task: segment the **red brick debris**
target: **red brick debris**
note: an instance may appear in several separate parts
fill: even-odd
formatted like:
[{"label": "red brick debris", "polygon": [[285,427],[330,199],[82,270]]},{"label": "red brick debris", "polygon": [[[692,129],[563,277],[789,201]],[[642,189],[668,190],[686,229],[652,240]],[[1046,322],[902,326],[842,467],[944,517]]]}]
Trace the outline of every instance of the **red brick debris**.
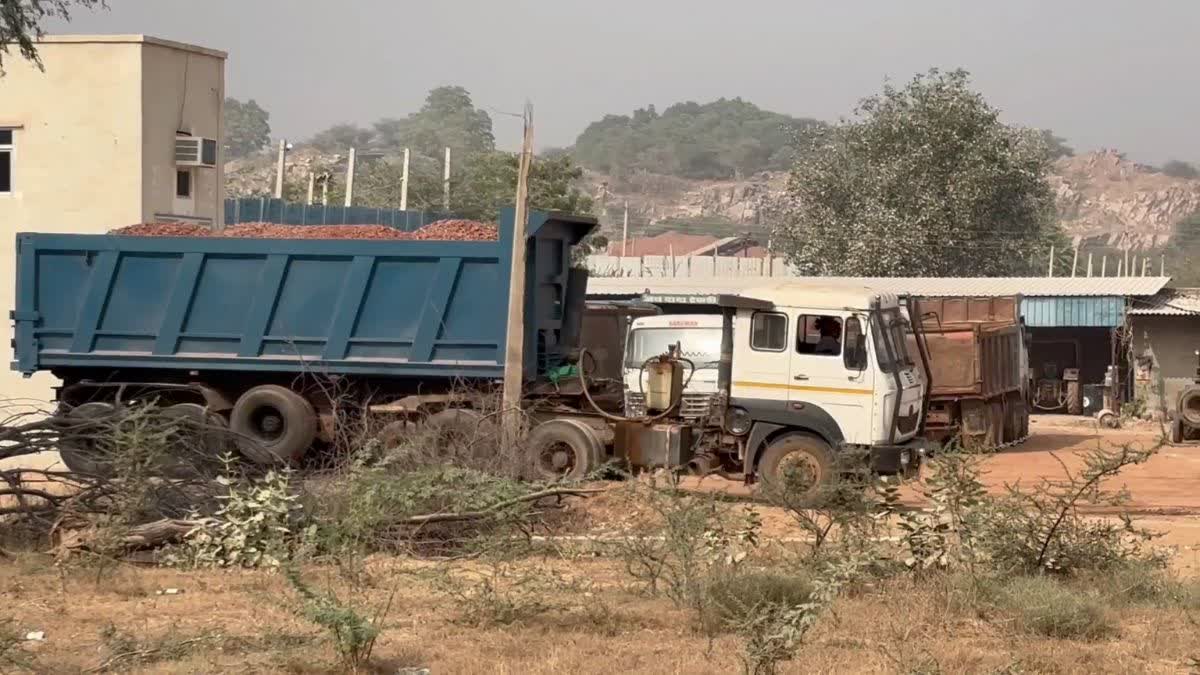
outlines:
[{"label": "red brick debris", "polygon": [[205,225],[174,223],[151,223],[137,224],[113,230],[110,234],[127,236],[222,237],[301,239],[350,239],[452,241],[485,241],[498,239],[498,230],[495,225],[471,220],[452,219],[433,222],[417,230],[409,232],[382,225],[283,225],[268,223],[247,223],[230,226],[220,233],[214,233]]}]

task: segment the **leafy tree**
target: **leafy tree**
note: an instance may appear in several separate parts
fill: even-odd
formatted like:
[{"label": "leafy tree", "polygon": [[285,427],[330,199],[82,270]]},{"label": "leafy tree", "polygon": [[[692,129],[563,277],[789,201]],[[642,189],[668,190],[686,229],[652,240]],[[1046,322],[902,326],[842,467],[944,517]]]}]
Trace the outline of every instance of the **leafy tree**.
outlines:
[{"label": "leafy tree", "polygon": [[[518,168],[518,155],[504,152],[493,152],[474,156],[464,161],[461,170],[451,178],[451,212],[457,216],[491,222],[498,217],[500,209],[514,203]],[[577,188],[576,184],[583,172],[566,156],[551,159],[537,158],[532,165],[529,184],[530,208],[575,213],[591,213],[593,200]],[[380,161],[364,166],[356,178],[356,204],[382,208],[399,208],[402,166],[396,161]],[[443,188],[440,165],[424,157],[413,160],[410,166],[408,208],[415,210],[442,210]]]},{"label": "leafy tree", "polygon": [[449,147],[463,155],[492,152],[495,148],[492,121],[488,113],[475,107],[467,90],[457,86],[443,86],[430,91],[421,110],[409,116],[399,128],[400,136],[392,147],[399,148],[406,145],[415,152],[429,156],[439,156],[445,147]]},{"label": "leafy tree", "polygon": [[253,98],[244,103],[228,97],[225,101],[225,141],[230,157],[241,157],[261,150],[269,141],[270,134],[269,113],[260,107]]},{"label": "leafy tree", "polygon": [[791,159],[790,139],[796,133],[820,125],[814,120],[796,118],[763,110],[739,98],[722,99],[706,104],[687,102],[673,105],[660,114],[654,106],[636,110],[631,116],[608,115],[587,127],[577,140],[574,153],[583,166],[621,177],[640,171],[703,179],[720,179],[741,177],[765,170],[780,170],[787,167]]},{"label": "leafy tree", "polygon": [[1165,256],[1164,264],[1168,275],[1172,277],[1173,285],[1177,287],[1200,287],[1200,212],[1182,220],[1176,225],[1168,243],[1164,250],[1158,253]]},{"label": "leafy tree", "polygon": [[813,135],[794,166],[784,198],[773,209],[778,226],[776,244],[804,274],[887,276],[992,276],[1029,273],[1032,256],[1060,236],[1057,228],[1053,195],[1046,179],[1051,161],[1041,134],[1001,124],[997,110],[969,87],[969,75],[961,70],[947,73],[932,70],[899,89],[888,84],[882,93],[860,101],[855,117]]},{"label": "leafy tree", "polygon": [[1069,146],[1064,138],[1057,136],[1049,129],[1038,131],[1047,150],[1049,156],[1052,161],[1065,157],[1071,157],[1075,155],[1074,149]]},{"label": "leafy tree", "polygon": [[91,9],[107,7],[104,0],[0,0],[0,75],[2,75],[3,57],[9,54],[10,45],[15,44],[21,57],[32,61],[41,68],[42,63],[38,55],[35,42],[45,34],[41,26],[48,19],[70,20],[72,12],[76,6]]},{"label": "leafy tree", "polygon": [[1200,171],[1193,165],[1187,162],[1173,159],[1165,163],[1161,169],[1164,174],[1175,178],[1194,179],[1200,178]]},{"label": "leafy tree", "polygon": [[351,147],[362,149],[369,145],[375,135],[370,129],[365,129],[354,124],[342,123],[333,126],[317,133],[307,143],[322,152],[331,153],[348,151]]}]

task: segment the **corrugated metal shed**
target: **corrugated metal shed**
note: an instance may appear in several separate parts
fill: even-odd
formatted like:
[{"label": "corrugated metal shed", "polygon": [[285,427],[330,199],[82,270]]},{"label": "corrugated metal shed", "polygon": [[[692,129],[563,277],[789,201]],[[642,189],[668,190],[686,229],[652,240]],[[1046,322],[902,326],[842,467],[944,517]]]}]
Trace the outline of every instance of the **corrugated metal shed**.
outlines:
[{"label": "corrugated metal shed", "polygon": [[1115,327],[1123,324],[1125,311],[1125,297],[1027,297],[1022,299],[1022,313],[1028,327]]},{"label": "corrugated metal shed", "polygon": [[[1027,297],[1149,297],[1157,294],[1169,283],[1170,277],[1049,277],[951,278],[923,278],[907,277],[885,278],[851,277],[790,277],[772,280],[779,281],[850,283],[864,285],[883,292],[941,297],[955,296],[994,297],[1021,295]],[[706,293],[716,290],[734,291],[763,285],[766,279],[753,277],[670,278],[666,277],[594,277],[589,280],[589,296],[605,296],[638,295],[645,292]]]},{"label": "corrugated metal shed", "polygon": [[1200,289],[1194,288],[1165,289],[1153,297],[1144,299],[1135,299],[1132,304],[1128,313],[1135,316],[1181,316],[1200,315]]}]

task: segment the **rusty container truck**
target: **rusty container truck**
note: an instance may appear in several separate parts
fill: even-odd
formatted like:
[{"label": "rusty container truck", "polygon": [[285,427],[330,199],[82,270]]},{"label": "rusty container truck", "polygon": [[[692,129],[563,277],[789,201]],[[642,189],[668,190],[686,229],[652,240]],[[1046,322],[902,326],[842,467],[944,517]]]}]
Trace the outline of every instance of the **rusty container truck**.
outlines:
[{"label": "rusty container truck", "polygon": [[[918,298],[923,329],[929,352],[931,383],[926,435],[930,440],[944,441],[957,437],[970,444],[995,447],[1020,441],[1029,434],[1027,339],[1019,313],[1020,297],[1013,296],[996,298],[934,297]],[[910,334],[910,343],[916,339]]]}]

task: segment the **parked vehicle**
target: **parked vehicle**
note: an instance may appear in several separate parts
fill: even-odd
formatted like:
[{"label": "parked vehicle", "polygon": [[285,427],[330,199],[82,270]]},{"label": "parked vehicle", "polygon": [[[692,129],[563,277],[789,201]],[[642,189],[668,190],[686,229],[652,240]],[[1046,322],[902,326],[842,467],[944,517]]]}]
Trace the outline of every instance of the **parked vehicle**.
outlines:
[{"label": "parked vehicle", "polygon": [[[300,464],[313,447],[333,441],[338,420],[330,393],[401,430],[423,423],[456,430],[492,425],[480,403],[503,375],[513,227],[511,209],[503,216],[498,241],[337,240],[18,234],[14,368],[28,375],[48,371],[61,379],[59,415],[85,417],[109,414],[136,399],[167,407],[176,415],[228,424],[242,453],[257,462]],[[803,462],[821,479],[831,475],[835,449],[850,444],[868,450],[875,469],[890,473],[913,471],[921,461],[923,445],[917,441],[926,389],[903,339],[905,325],[896,296],[859,289],[786,284],[721,298],[720,352],[713,359],[711,339],[692,359],[672,348],[645,360],[645,414],[622,415],[622,382],[603,378],[581,335],[587,272],[570,266],[571,249],[597,225],[591,218],[533,212],[527,225],[523,402],[532,427],[524,442],[528,473],[537,479],[582,478],[609,458],[633,468],[667,467],[738,471],[751,480]],[[717,363],[717,393],[706,417],[681,406],[685,383]],[[63,445],[64,462],[90,471],[86,456]],[[647,355],[662,346],[636,345]]]},{"label": "parked vehicle", "polygon": [[[1019,315],[1020,297],[1003,298],[918,298],[924,335],[928,345],[932,380],[926,434],[929,438],[940,441],[960,435],[967,441],[992,447],[1023,440],[1029,433],[1029,389],[1027,343]],[[909,333],[910,348],[917,336]]]}]

